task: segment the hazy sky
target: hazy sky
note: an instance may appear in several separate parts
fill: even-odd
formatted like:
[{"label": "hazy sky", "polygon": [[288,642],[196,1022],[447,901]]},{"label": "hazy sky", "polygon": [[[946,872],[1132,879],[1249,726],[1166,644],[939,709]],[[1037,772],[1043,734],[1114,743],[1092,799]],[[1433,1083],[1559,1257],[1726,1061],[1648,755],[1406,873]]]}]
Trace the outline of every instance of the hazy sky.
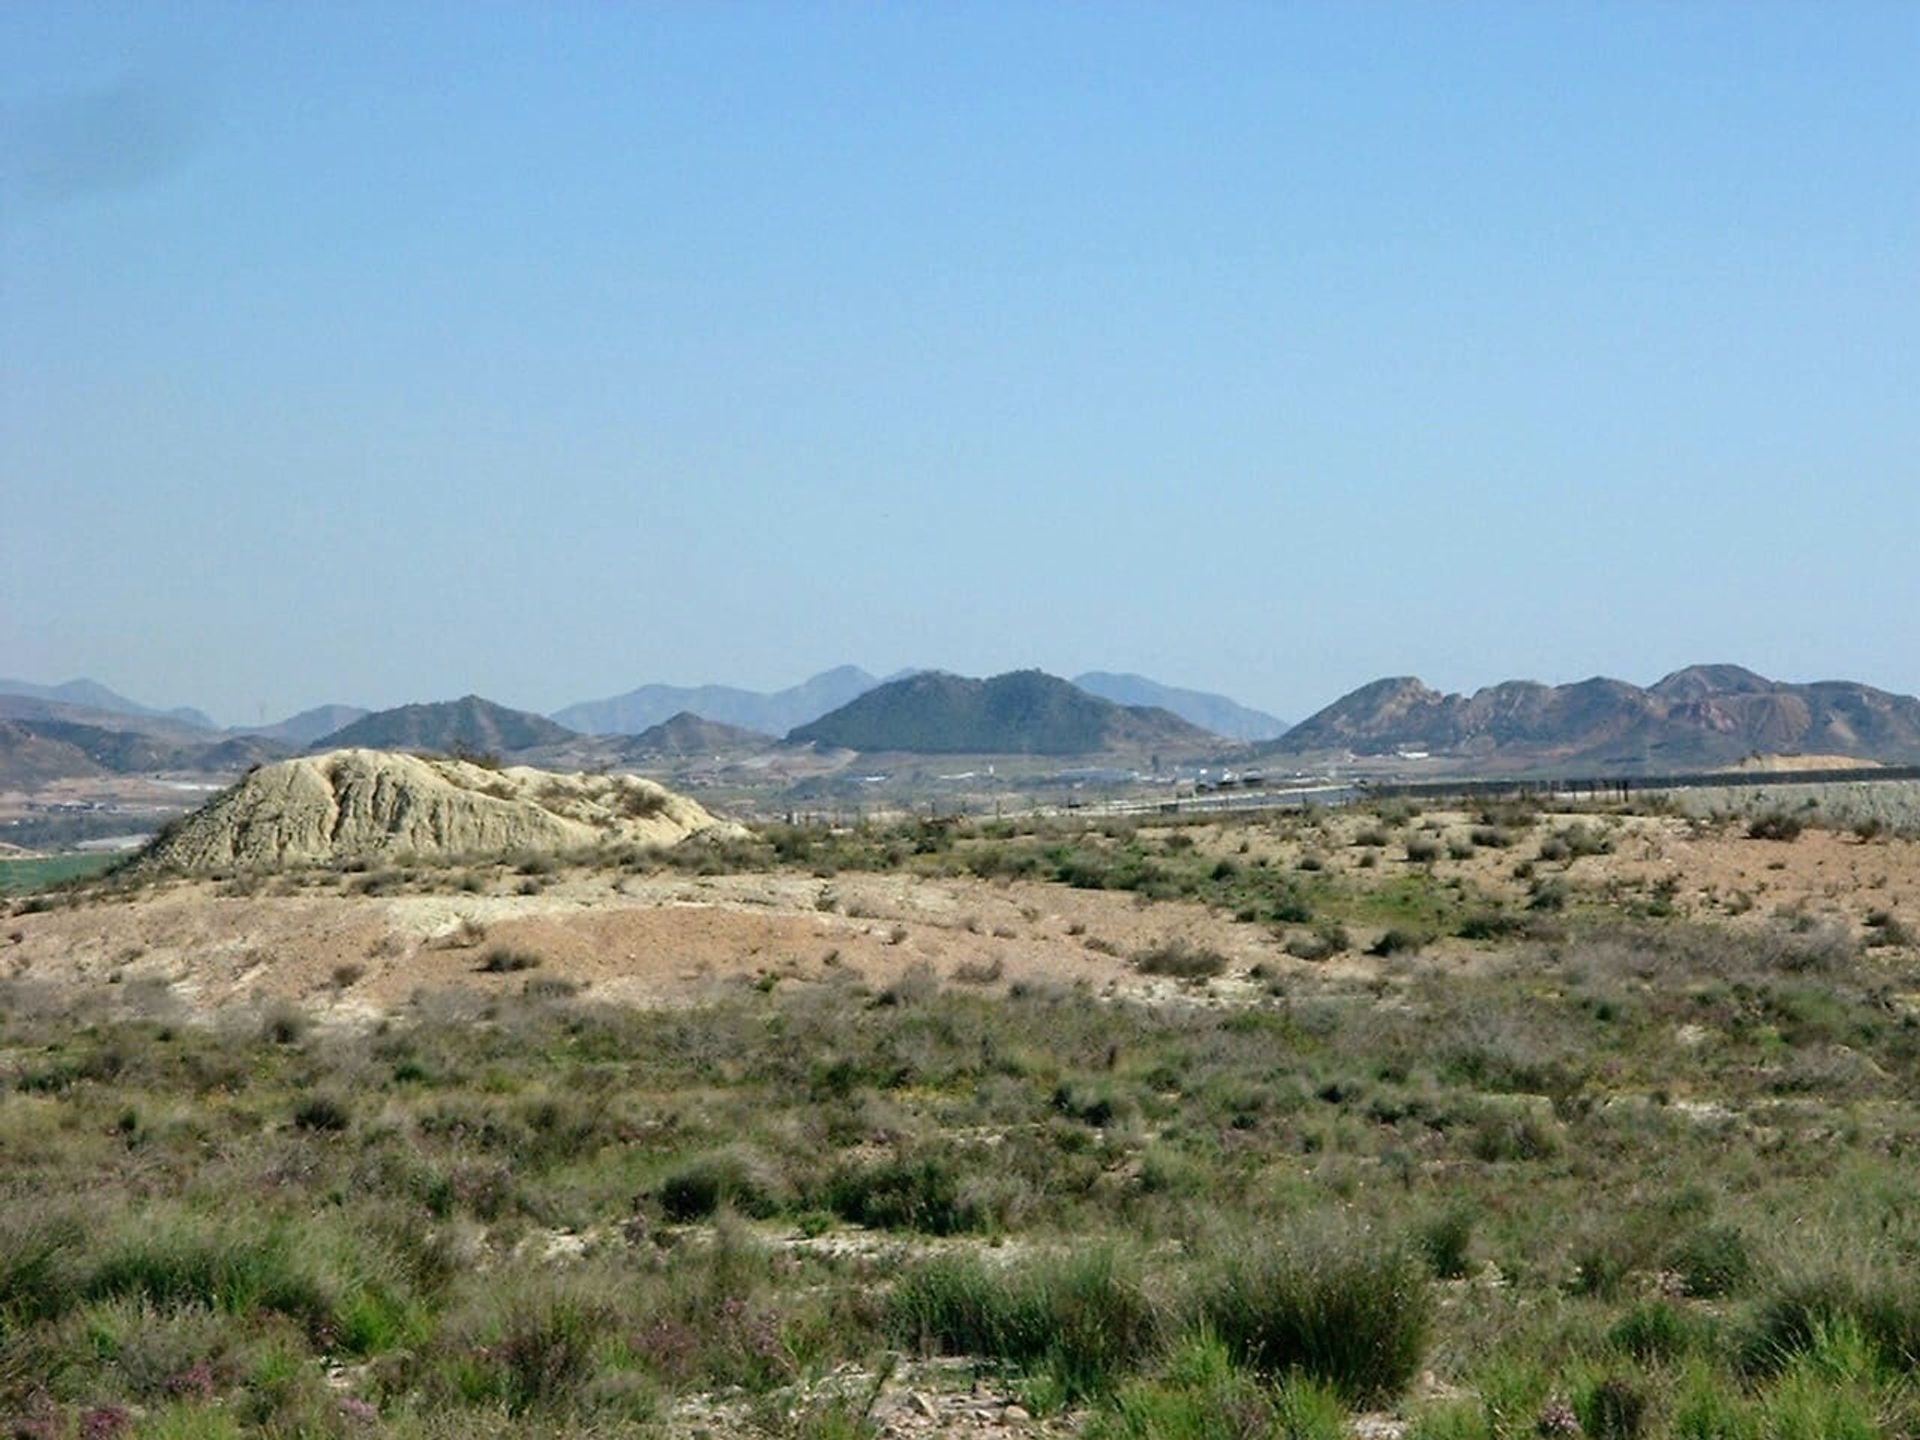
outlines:
[{"label": "hazy sky", "polygon": [[200,705],[233,722],[335,699],[374,706],[474,692],[541,711],[655,680],[781,686],[830,665],[1138,670],[1297,716],[1380,674],[1416,673],[1445,688],[1606,673],[1644,682],[1689,661],[1737,661],[1792,680],[1839,676],[1920,689],[1920,4],[667,4],[95,5],[22,2],[0,9],[0,673],[48,682],[86,673],[152,703]]}]

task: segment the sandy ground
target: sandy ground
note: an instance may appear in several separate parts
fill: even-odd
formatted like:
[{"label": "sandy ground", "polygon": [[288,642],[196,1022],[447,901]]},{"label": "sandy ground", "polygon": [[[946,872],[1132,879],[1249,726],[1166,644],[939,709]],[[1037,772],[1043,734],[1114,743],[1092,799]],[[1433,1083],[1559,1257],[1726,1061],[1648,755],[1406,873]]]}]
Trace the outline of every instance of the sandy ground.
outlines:
[{"label": "sandy ground", "polygon": [[[338,1018],[371,1017],[406,1004],[417,992],[460,987],[518,994],[531,977],[567,980],[610,1002],[667,1006],[699,1003],[755,983],[833,983],[883,988],[922,965],[939,980],[1001,990],[1015,983],[1087,986],[1093,993],[1192,994],[1176,982],[1139,976],[1125,957],[1158,941],[1179,938],[1220,949],[1241,973],[1256,964],[1298,968],[1272,934],[1182,903],[1140,907],[1131,896],[1044,885],[852,874],[832,880],[779,874],[711,877],[576,877],[536,895],[222,896],[213,884],[178,883],[135,899],[11,917],[0,929],[0,966],[14,977],[81,992],[114,985],[156,1011],[181,1002],[197,1010],[291,999]],[[504,947],[540,956],[536,971],[492,975],[480,969],[488,952]],[[1215,984],[1225,999],[1237,983],[1231,978]]]}]

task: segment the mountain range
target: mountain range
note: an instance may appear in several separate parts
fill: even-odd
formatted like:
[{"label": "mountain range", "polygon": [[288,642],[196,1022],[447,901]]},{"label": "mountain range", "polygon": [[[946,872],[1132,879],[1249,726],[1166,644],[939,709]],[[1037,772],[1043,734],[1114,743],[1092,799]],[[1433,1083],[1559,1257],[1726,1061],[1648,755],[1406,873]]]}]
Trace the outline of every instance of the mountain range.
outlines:
[{"label": "mountain range", "polygon": [[1083,691],[1125,706],[1158,708],[1168,711],[1212,734],[1239,741],[1256,742],[1280,737],[1289,727],[1288,723],[1262,711],[1246,707],[1222,695],[1169,686],[1136,674],[1088,671],[1074,677],[1072,683]]},{"label": "mountain range", "polygon": [[1561,687],[1512,680],[1465,695],[1439,693],[1412,676],[1377,680],[1337,700],[1257,752],[1292,755],[1338,750],[1362,756],[1415,750],[1474,763],[1497,762],[1505,767],[1647,773],[1729,765],[1755,753],[1819,754],[1892,762],[1920,762],[1920,700],[1845,681],[1786,684],[1734,665],[1699,665],[1674,672],[1647,688],[1602,676]]},{"label": "mountain range", "polygon": [[1035,669],[973,680],[941,672],[922,672],[874,688],[837,710],[790,733],[789,740],[858,751],[957,754],[1085,755],[1125,748],[1204,748],[1218,745],[1218,739],[1166,710],[1118,705]]},{"label": "mountain range", "polygon": [[772,692],[758,692],[720,684],[691,687],[649,684],[612,698],[577,703],[552,713],[552,720],[585,734],[639,734],[684,712],[712,722],[779,737],[836,709],[883,682],[859,667],[848,665],[823,672],[795,686]]},{"label": "mountain range", "polygon": [[329,703],[305,710],[275,724],[255,727],[241,727],[235,733],[282,741],[292,746],[303,747],[372,713],[362,707]]},{"label": "mountain range", "polygon": [[[90,680],[49,686],[0,681],[0,781],[18,787],[65,776],[168,771],[218,774],[300,751],[354,746],[405,750],[494,752],[561,768],[772,752],[785,736],[824,749],[942,754],[1088,755],[1119,750],[1194,753],[1268,731],[1248,752],[1252,757],[1425,752],[1456,772],[1648,773],[1722,767],[1757,753],[1831,755],[1889,763],[1920,763],[1920,700],[1854,682],[1784,683],[1734,665],[1698,665],[1678,671],[1645,688],[1604,676],[1562,686],[1510,680],[1466,695],[1444,694],[1409,676],[1380,679],[1352,692],[1275,738],[1278,721],[1222,697],[1168,687],[1136,675],[1087,672],[1071,682],[1032,670],[977,681],[939,672],[909,672],[884,682],[850,665],[770,695],[715,685],[686,689],[656,685],[556,713],[596,727],[597,738],[552,719],[469,696],[456,701],[409,705],[370,714],[352,706],[320,706],[271,726],[221,732],[198,711],[144,706]],[[724,719],[685,704],[636,732],[619,730],[676,696],[756,723]],[[816,715],[808,713],[841,694],[849,697]]]},{"label": "mountain range", "polygon": [[188,707],[160,709],[140,704],[90,679],[79,678],[56,685],[43,685],[12,679],[0,679],[0,696],[17,696],[82,707],[103,713],[172,720],[203,730],[218,731],[221,727],[202,711]]}]

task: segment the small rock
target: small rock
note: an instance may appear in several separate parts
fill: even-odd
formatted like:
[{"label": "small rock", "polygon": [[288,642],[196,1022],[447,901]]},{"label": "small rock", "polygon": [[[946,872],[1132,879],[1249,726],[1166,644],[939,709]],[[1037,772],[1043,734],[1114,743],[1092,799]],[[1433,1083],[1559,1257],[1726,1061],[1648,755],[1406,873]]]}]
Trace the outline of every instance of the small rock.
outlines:
[{"label": "small rock", "polygon": [[922,1392],[912,1391],[907,1398],[907,1408],[920,1415],[927,1418],[934,1418],[936,1414],[936,1409],[931,1400]]},{"label": "small rock", "polygon": [[1024,1423],[1030,1420],[1031,1416],[1025,1408],[1017,1404],[1009,1404],[1002,1413],[1002,1419],[1007,1423]]}]

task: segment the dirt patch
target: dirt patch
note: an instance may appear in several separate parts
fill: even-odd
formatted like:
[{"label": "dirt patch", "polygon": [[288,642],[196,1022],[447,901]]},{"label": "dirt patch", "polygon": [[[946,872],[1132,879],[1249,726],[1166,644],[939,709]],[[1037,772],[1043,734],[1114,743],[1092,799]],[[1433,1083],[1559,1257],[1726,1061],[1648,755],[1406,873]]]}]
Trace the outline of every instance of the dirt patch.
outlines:
[{"label": "dirt patch", "polygon": [[[1182,903],[1139,906],[1131,897],[1041,885],[890,875],[846,876],[827,881],[778,873],[712,877],[587,875],[552,884],[541,895],[229,896],[208,882],[181,882],[137,897],[15,916],[0,939],[0,962],[12,975],[112,1000],[115,991],[207,1010],[278,1000],[297,1001],[342,1019],[376,1016],[406,1004],[418,991],[461,987],[518,993],[531,984],[568,985],[617,1003],[654,1006],[694,1005],[748,985],[825,984],[880,990],[920,971],[936,982],[1003,991],[1013,985],[1077,986],[1094,993],[1226,1001],[1253,966],[1297,968],[1272,934]],[[1203,987],[1138,975],[1128,957],[1143,948],[1176,939],[1211,946],[1230,958],[1229,974]],[[520,952],[539,962],[526,969],[489,974],[486,957],[496,949]]]}]

